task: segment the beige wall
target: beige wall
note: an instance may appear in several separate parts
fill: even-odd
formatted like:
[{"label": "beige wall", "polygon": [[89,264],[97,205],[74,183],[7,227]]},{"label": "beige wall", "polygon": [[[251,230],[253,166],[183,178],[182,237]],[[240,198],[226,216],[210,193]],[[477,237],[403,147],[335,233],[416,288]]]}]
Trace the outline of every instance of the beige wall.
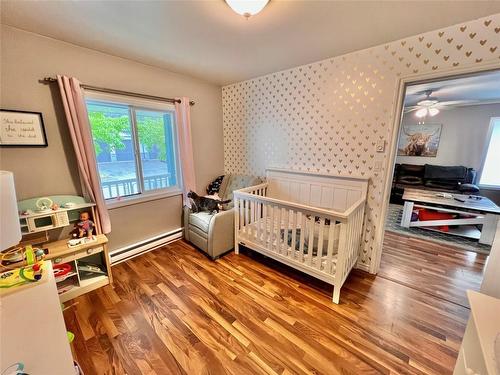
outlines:
[{"label": "beige wall", "polygon": [[[45,148],[0,148],[0,168],[14,172],[18,199],[57,194],[80,194],[80,184],[74,155],[59,97],[57,86],[40,84],[38,80],[43,77],[63,74],[76,77],[86,84],[167,97],[187,96],[197,102],[191,111],[194,153],[197,182],[197,188],[200,192],[210,180],[223,171],[223,157],[221,88],[213,84],[146,65],[83,48],[3,25],[1,29],[1,67],[0,98],[1,108],[43,112],[49,147]],[[110,237],[112,249],[181,227],[181,200],[179,196],[117,209],[110,211],[113,229]]]}]

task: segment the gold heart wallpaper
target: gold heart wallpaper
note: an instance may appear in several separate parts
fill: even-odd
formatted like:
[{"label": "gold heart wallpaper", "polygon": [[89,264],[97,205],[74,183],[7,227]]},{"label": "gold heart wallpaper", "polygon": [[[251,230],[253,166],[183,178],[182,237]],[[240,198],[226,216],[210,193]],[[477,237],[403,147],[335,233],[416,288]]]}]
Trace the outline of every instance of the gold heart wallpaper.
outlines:
[{"label": "gold heart wallpaper", "polygon": [[[382,202],[386,175],[391,169],[388,163],[396,107],[399,78],[469,66],[497,63],[500,69],[500,14],[495,15],[356,52],[222,87],[225,172],[264,176],[266,167],[276,167],[349,176],[357,175],[370,177],[365,223],[365,231],[357,267],[368,270],[375,259],[377,228],[383,227]],[[384,153],[376,153],[377,141],[385,141],[387,146]],[[376,164],[381,164],[382,168],[377,170]]]}]

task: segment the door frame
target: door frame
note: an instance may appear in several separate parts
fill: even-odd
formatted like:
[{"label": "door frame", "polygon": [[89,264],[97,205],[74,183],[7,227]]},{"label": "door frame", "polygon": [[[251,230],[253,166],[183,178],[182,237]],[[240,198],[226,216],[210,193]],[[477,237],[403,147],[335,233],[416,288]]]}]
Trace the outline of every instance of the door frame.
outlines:
[{"label": "door frame", "polygon": [[463,76],[472,76],[491,71],[500,70],[500,65],[496,62],[485,63],[480,66],[472,66],[442,70],[438,72],[425,73],[405,76],[397,79],[397,88],[394,98],[396,105],[393,112],[393,124],[390,143],[388,144],[389,150],[389,156],[386,160],[385,168],[386,172],[384,189],[382,197],[381,215],[380,224],[375,234],[375,251],[368,271],[373,274],[377,273],[379,269],[382,255],[385,232],[385,223],[387,219],[388,209],[397,152],[397,148],[404,106],[404,99],[406,92],[406,87],[415,84],[425,83],[451,79]]}]

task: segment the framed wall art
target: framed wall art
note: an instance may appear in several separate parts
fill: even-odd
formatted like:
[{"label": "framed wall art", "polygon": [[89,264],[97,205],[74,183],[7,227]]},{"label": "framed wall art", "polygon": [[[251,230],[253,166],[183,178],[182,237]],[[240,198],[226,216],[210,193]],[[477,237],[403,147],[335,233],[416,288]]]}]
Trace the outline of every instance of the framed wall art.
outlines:
[{"label": "framed wall art", "polygon": [[402,125],[399,138],[398,151],[397,156],[411,156],[432,157],[436,157],[440,139],[442,124],[419,124],[417,125]]},{"label": "framed wall art", "polygon": [[0,147],[46,147],[48,146],[42,115],[42,113],[38,112],[34,112],[0,109]]}]

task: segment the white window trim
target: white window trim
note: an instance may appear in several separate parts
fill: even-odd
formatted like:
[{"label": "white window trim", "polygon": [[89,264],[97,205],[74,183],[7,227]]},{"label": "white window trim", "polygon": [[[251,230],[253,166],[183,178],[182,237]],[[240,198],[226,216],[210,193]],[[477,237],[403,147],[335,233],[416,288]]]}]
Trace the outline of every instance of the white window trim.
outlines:
[{"label": "white window trim", "polygon": [[[174,151],[177,185],[162,189],[158,189],[151,191],[146,191],[133,195],[116,198],[105,199],[107,208],[111,210],[118,208],[137,204],[161,199],[175,196],[182,195],[183,191],[183,182],[180,164],[178,130],[175,115],[173,117],[175,149]],[[175,113],[175,105],[170,103],[157,101],[148,99],[137,98],[129,96],[99,92],[90,90],[84,90],[84,95],[85,99],[109,102],[122,105],[132,106],[136,109],[167,111]],[[99,181],[101,190],[101,181]]]},{"label": "white window trim", "polygon": [[495,122],[500,122],[500,117],[491,117],[489,127],[487,134],[482,156],[481,166],[480,170],[478,174],[478,186],[483,189],[490,190],[500,190],[500,186],[494,185],[488,185],[480,183],[482,175],[488,152],[491,141],[491,139]]},{"label": "white window trim", "polygon": [[84,94],[85,98],[110,102],[117,104],[124,105],[131,105],[135,107],[142,107],[148,109],[153,109],[171,111],[175,111],[175,105],[171,103],[166,102],[162,102],[149,99],[145,99],[122,95],[107,93],[100,92],[88,90],[84,90]]},{"label": "white window trim", "polygon": [[109,210],[113,210],[122,207],[129,206],[141,203],[158,200],[170,197],[182,195],[183,193],[182,189],[175,187],[176,188],[168,189],[170,188],[158,190],[151,192],[147,192],[140,194],[118,198],[110,199],[106,200],[106,205]]}]

